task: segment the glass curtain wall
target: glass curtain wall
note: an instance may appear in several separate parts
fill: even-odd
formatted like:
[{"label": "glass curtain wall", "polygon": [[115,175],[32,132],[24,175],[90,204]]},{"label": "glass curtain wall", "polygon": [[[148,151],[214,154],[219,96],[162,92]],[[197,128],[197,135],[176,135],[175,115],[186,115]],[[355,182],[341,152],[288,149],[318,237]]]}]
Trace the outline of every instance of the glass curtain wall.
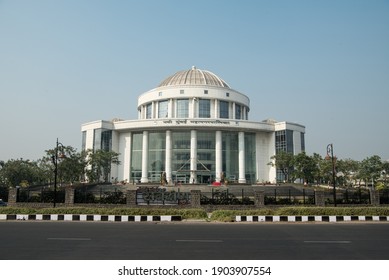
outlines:
[{"label": "glass curtain wall", "polygon": [[148,173],[149,181],[154,182],[160,182],[162,172],[165,171],[165,159],[166,151],[165,153],[166,143],[166,132],[149,132],[149,141],[148,148],[149,146],[148,159]]},{"label": "glass curtain wall", "polygon": [[197,134],[197,181],[200,183],[209,183],[213,181],[216,168],[215,167],[215,131],[199,131]]},{"label": "glass curtain wall", "polygon": [[188,183],[190,176],[190,131],[185,131],[181,132],[172,132],[172,173],[173,181],[177,183],[181,182],[184,183]]},{"label": "glass curtain wall", "polygon": [[210,118],[211,112],[211,107],[210,100],[208,99],[200,99],[199,102],[199,118]]},{"label": "glass curtain wall", "polygon": [[[284,130],[280,131],[276,131],[275,133],[276,141],[275,146],[276,150],[276,154],[277,154],[281,151],[283,151],[289,153],[294,154],[293,132],[292,130],[291,130]],[[277,169],[276,173],[276,178],[278,182],[282,182],[286,180],[285,176],[281,170]]]},{"label": "glass curtain wall", "polygon": [[168,116],[168,101],[166,100],[164,101],[160,101],[158,105],[158,118],[167,118]]},{"label": "glass curtain wall", "polygon": [[94,132],[94,140],[93,149],[94,151],[102,149],[103,150],[107,151],[111,151],[112,147],[112,130],[104,129],[95,129]]},{"label": "glass curtain wall", "polygon": [[134,133],[132,134],[131,155],[131,176],[130,180],[133,182],[140,182],[140,181],[142,174],[142,157],[143,137],[143,133]]},{"label": "glass curtain wall", "polygon": [[219,106],[220,104],[220,118],[227,118],[228,120],[229,116],[229,102],[225,101],[220,101]]},{"label": "glass curtain wall", "polygon": [[246,182],[249,183],[255,183],[256,181],[256,137],[254,133],[245,133],[245,173]]},{"label": "glass curtain wall", "polygon": [[238,180],[239,176],[239,155],[238,146],[239,148],[238,141],[238,132],[222,132],[222,169],[224,173],[226,179],[230,181],[234,181]]},{"label": "glass curtain wall", "polygon": [[188,118],[189,116],[189,100],[187,99],[178,99],[177,102],[177,115],[176,113],[177,118]]}]

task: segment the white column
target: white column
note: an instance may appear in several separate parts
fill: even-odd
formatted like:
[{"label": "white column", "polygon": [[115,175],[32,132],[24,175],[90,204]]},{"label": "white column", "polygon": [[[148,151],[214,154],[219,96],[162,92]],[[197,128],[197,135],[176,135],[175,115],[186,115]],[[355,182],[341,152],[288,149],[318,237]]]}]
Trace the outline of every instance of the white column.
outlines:
[{"label": "white column", "polygon": [[216,98],[215,101],[215,117],[216,119],[220,118],[219,109],[219,102]]},{"label": "white column", "polygon": [[124,133],[120,135],[119,142],[119,151],[124,151],[119,154],[119,159],[121,163],[121,165],[119,165],[119,169],[118,176],[119,181],[123,180],[129,183],[130,183],[130,178],[131,148],[131,136],[132,138],[131,132],[127,132],[129,133]]},{"label": "white column", "polygon": [[238,143],[239,148],[239,183],[246,183],[245,174],[245,136],[244,132],[239,132],[239,140],[238,138],[239,144]]},{"label": "white column", "polygon": [[173,103],[173,99],[169,99],[168,108],[168,118],[172,118],[174,117],[173,112],[174,105]]},{"label": "white column", "polygon": [[195,130],[191,130],[191,140],[190,159],[190,181],[188,182],[193,183],[197,183],[197,178],[196,174],[197,166],[197,131]]},{"label": "white column", "polygon": [[197,98],[194,98],[191,100],[192,104],[190,112],[191,111],[189,114],[189,118],[194,118],[198,117],[196,111],[197,113],[196,107],[197,109]]},{"label": "white column", "polygon": [[172,182],[172,132],[169,130],[167,130],[166,133],[166,154],[165,165],[166,179],[168,184],[171,184]]},{"label": "white column", "polygon": [[236,119],[236,108],[235,110],[236,106],[236,104],[234,101],[232,104],[232,119]]},{"label": "white column", "polygon": [[148,135],[148,131],[143,131],[142,151],[142,172],[141,183],[148,183]]},{"label": "white column", "polygon": [[215,142],[216,140],[215,147],[215,163],[216,179],[215,177],[216,182],[220,182],[222,170],[222,132],[220,131],[216,131]]}]

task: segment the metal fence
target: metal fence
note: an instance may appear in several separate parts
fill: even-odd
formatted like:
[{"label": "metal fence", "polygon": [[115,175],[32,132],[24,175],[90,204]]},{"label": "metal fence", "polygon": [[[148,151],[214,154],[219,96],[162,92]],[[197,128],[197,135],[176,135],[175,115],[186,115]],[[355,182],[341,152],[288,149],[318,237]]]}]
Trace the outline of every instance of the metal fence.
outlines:
[{"label": "metal fence", "polygon": [[245,190],[245,189],[230,191],[232,190],[224,190],[212,189],[211,192],[201,192],[201,205],[254,205],[254,192],[250,190]]},{"label": "metal fence", "polygon": [[111,190],[107,189],[103,187],[98,188],[94,187],[84,187],[80,188],[77,188],[74,193],[74,203],[85,204],[126,204],[126,194],[122,191],[117,189]]},{"label": "metal fence", "polygon": [[37,190],[23,189],[18,188],[17,190],[16,201],[25,203],[23,202],[48,203],[53,203],[54,201],[54,196],[55,198],[55,202],[58,203],[64,203],[65,201],[65,191],[61,189],[57,190],[55,194],[53,189],[42,188],[41,190]]},{"label": "metal fence", "polygon": [[[352,204],[371,204],[370,191],[367,189],[362,189],[358,188],[360,189],[338,189],[336,192],[336,201],[337,205]],[[333,204],[334,202],[333,192],[332,190],[330,191],[326,191],[325,194],[325,203],[328,204]]]},{"label": "metal fence", "polygon": [[143,188],[139,188],[136,193],[136,200],[138,205],[186,205],[190,203],[191,196],[189,192],[181,192],[179,188],[178,191],[167,191],[166,189],[162,189],[157,187],[147,187]]},{"label": "metal fence", "polygon": [[380,204],[389,204],[389,189],[384,189],[386,190],[382,190],[379,192],[380,198]]},{"label": "metal fence", "polygon": [[307,189],[285,188],[275,188],[272,190],[267,189],[265,193],[265,205],[315,205],[315,191],[311,189]]},{"label": "metal fence", "polygon": [[0,199],[1,199],[6,202],[8,201],[8,195],[9,191],[8,188],[4,187],[0,187]]}]

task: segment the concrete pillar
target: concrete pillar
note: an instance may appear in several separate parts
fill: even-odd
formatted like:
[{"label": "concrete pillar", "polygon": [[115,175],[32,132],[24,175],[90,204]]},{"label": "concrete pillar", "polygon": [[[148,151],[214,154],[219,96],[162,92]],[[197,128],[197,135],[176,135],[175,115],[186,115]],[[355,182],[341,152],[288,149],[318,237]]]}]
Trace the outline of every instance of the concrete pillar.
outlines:
[{"label": "concrete pillar", "polygon": [[74,206],[75,190],[72,186],[69,186],[65,188],[65,205],[70,207]]},{"label": "concrete pillar", "polygon": [[17,201],[17,188],[11,188],[9,189],[8,198],[8,206],[12,206],[16,205]]},{"label": "concrete pillar", "polygon": [[325,204],[324,191],[315,191],[315,205],[318,206],[322,207],[326,205]]},{"label": "concrete pillar", "polygon": [[220,111],[219,107],[220,109],[219,105],[219,101],[215,99],[215,110],[214,114],[215,112],[215,117],[216,119],[220,118],[220,114],[219,109]]},{"label": "concrete pillar", "polygon": [[132,207],[136,206],[137,205],[137,201],[136,196],[137,198],[136,190],[127,190],[126,197],[126,202],[127,206]]},{"label": "concrete pillar", "polygon": [[220,131],[216,131],[215,142],[215,173],[216,171],[215,178],[216,182],[220,182],[222,170],[222,132]]},{"label": "concrete pillar", "polygon": [[143,133],[142,150],[142,172],[141,183],[148,183],[148,135],[148,131],[144,131]]},{"label": "concrete pillar", "polygon": [[174,116],[173,111],[174,113],[173,109],[174,107],[173,103],[173,99],[169,99],[168,110],[168,118],[173,118]]},{"label": "concrete pillar", "polygon": [[197,178],[196,174],[197,166],[197,131],[195,130],[191,130],[191,135],[190,154],[190,183],[197,183]]},{"label": "concrete pillar", "polygon": [[245,136],[244,132],[239,132],[238,140],[239,152],[239,183],[246,183],[245,172]]},{"label": "concrete pillar", "polygon": [[370,199],[371,205],[377,206],[380,205],[380,199],[379,192],[374,189],[370,189],[369,194],[370,192]]},{"label": "concrete pillar", "polygon": [[166,145],[165,149],[166,151],[165,166],[166,178],[168,185],[171,185],[172,183],[172,132],[169,130],[167,130],[166,133]]},{"label": "concrete pillar", "polygon": [[261,208],[259,207],[264,207],[265,205],[265,192],[263,191],[254,191],[254,204],[255,206]]},{"label": "concrete pillar", "polygon": [[201,191],[199,190],[191,190],[191,207],[194,208],[200,208],[201,206]]}]

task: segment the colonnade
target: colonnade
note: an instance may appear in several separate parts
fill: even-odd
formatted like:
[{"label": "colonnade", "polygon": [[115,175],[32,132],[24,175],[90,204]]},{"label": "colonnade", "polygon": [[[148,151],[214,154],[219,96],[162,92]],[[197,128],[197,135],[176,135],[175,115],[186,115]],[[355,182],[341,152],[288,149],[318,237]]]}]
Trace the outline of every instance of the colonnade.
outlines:
[{"label": "colonnade", "polygon": [[[222,144],[222,131],[217,130],[215,134],[215,174],[214,174],[216,182],[220,182],[222,178],[223,168],[223,161],[228,161],[228,159],[223,159]],[[191,130],[190,135],[190,158],[189,162],[190,166],[190,183],[197,183],[197,165],[198,161],[197,146],[197,130]],[[165,162],[165,169],[167,182],[173,182],[172,174],[173,142],[171,129],[166,131]],[[239,168],[238,183],[246,183],[245,172],[245,132],[238,132],[238,160]],[[142,144],[142,171],[141,182],[145,183],[149,182],[148,173],[148,169],[149,165],[148,161],[149,141],[149,131],[143,131]]]}]

